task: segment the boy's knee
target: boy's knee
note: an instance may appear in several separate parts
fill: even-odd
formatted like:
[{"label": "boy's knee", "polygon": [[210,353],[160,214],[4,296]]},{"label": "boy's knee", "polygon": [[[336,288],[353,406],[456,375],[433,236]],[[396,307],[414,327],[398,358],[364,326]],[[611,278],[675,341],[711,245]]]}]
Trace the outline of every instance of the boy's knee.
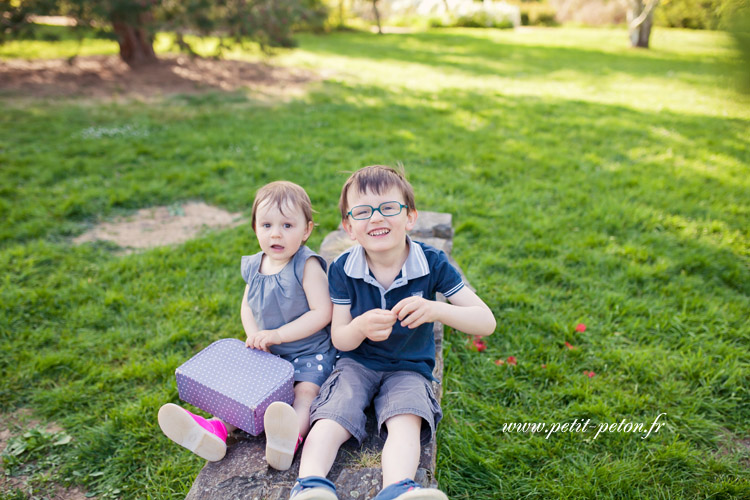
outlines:
[{"label": "boy's knee", "polygon": [[390,435],[401,433],[408,433],[406,434],[414,433],[419,436],[421,429],[423,419],[420,416],[411,414],[403,414],[399,415],[396,415],[387,419],[384,423]]},{"label": "boy's knee", "polygon": [[334,441],[341,441],[342,443],[348,440],[352,435],[347,429],[335,420],[325,418],[315,421],[313,424],[310,432],[310,436],[331,438]]}]

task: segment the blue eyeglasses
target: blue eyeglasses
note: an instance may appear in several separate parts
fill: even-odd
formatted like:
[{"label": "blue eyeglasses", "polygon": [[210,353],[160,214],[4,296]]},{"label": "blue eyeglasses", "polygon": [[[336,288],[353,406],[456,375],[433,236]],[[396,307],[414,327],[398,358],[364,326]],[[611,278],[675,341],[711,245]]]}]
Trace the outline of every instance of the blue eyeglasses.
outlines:
[{"label": "blue eyeglasses", "polygon": [[372,217],[375,211],[378,211],[383,217],[391,217],[400,214],[403,208],[407,208],[408,207],[397,201],[382,202],[378,207],[373,207],[369,205],[359,205],[352,208],[347,214],[355,220],[366,220]]}]

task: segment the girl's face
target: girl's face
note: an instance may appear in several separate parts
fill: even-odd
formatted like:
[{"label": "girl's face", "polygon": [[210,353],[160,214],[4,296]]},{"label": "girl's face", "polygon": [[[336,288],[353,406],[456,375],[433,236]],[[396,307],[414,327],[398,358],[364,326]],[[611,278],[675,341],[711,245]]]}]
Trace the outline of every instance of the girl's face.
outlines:
[{"label": "girl's face", "polygon": [[256,209],[256,225],[255,230],[258,241],[262,250],[275,267],[285,265],[294,255],[311,234],[313,227],[313,221],[307,221],[301,209],[290,204],[285,204],[280,211],[276,203],[264,201]]}]

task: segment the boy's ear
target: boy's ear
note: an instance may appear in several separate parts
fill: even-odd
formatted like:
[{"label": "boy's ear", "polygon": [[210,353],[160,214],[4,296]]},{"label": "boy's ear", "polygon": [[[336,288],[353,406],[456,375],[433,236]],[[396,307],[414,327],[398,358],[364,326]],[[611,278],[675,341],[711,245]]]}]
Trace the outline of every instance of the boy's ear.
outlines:
[{"label": "boy's ear", "polygon": [[408,231],[412,230],[415,226],[418,218],[418,212],[415,208],[414,210],[407,210],[407,219],[406,230]]},{"label": "boy's ear", "polygon": [[351,240],[356,240],[356,239],[352,230],[352,227],[348,215],[346,218],[342,220],[342,225],[344,229],[349,236]]}]

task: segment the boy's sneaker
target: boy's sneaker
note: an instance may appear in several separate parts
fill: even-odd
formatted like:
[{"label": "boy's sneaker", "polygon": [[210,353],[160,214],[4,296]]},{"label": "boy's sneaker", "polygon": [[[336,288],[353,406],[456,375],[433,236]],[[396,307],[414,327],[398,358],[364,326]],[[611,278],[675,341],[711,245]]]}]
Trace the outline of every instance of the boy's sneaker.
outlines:
[{"label": "boy's sneaker", "polygon": [[264,415],[264,423],[266,438],[266,459],[269,465],[278,470],[288,470],[291,466],[295,452],[300,441],[298,417],[294,409],[288,404],[277,401],[270,404]]},{"label": "boy's sneaker", "polygon": [[169,403],[162,406],[158,413],[158,422],[165,435],[173,441],[209,461],[219,461],[226,455],[226,449],[227,429],[223,422],[217,419],[208,420],[200,416],[193,414],[177,405]]},{"label": "boy's sneaker", "polygon": [[290,500],[338,500],[336,493],[334,484],[326,478],[315,476],[310,476],[303,478],[298,478],[293,487],[290,493]]},{"label": "boy's sneaker", "polygon": [[414,481],[410,479],[406,479],[397,483],[390,485],[379,492],[373,500],[448,500],[448,498],[441,490],[430,488],[424,488]]}]

